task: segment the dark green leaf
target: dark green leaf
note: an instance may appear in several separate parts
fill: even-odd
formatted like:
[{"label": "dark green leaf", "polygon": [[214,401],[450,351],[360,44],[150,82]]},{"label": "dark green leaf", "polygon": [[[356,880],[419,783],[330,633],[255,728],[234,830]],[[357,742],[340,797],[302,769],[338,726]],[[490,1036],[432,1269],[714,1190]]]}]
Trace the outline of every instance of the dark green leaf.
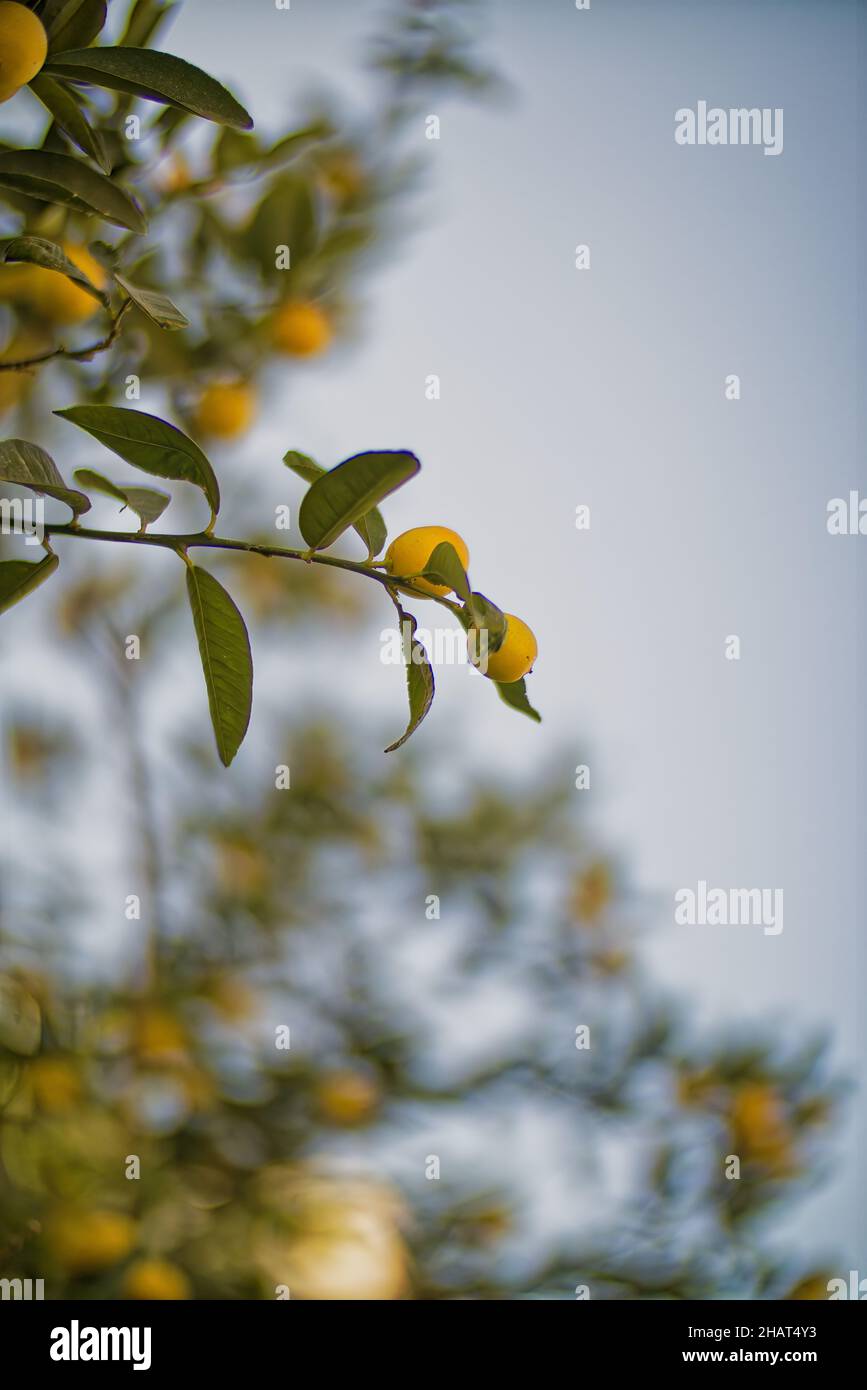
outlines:
[{"label": "dark green leaf", "polygon": [[120,487],[94,470],[86,469],[79,469],[74,472],[74,478],[84,487],[107,495],[122,503],[122,508],[129,507],[141,520],[141,530],[145,531],[147,526],[161,516],[172,499],[169,495],[155,489],[132,487]]},{"label": "dark green leaf", "polygon": [[247,112],[219,82],[193,65],[174,55],[142,48],[124,46],[66,51],[49,60],[45,70],[69,80],[93,84],[187,110],[202,118],[246,130],[252,128],[254,122]]},{"label": "dark green leaf", "polygon": [[54,412],[85,430],[126,461],[148,473],[168,479],[187,481],[201,488],[208,500],[214,514],[219,510],[220,501],[219,486],[210,463],[198,445],[174,426],[158,417],[136,410],[105,405],[75,406]]},{"label": "dark green leaf", "polygon": [[71,508],[75,517],[91,508],[91,503],[85,495],[67,487],[52,458],[38,446],[23,440],[10,439],[0,442],[0,481],[27,487],[33,492],[60,500]]},{"label": "dark green leaf", "polygon": [[164,293],[137,286],[123,276],[115,274],[116,281],[127,293],[139,309],[160,327],[167,330],[177,330],[189,326],[189,321],[185,316]]},{"label": "dark green leaf", "polygon": [[344,531],[417,473],[420,467],[419,460],[409,451],[371,451],[351,457],[324,474],[314,482],[302,501],[299,513],[299,525],[306,544],[313,549],[323,549],[332,544]]},{"label": "dark green leaf", "polygon": [[467,629],[471,627],[487,633],[487,651],[492,654],[501,648],[506,632],[506,618],[504,613],[481,593],[475,591],[471,594],[461,619]]},{"label": "dark green leaf", "polygon": [[190,564],[187,571],[187,586],[206,683],[209,705],[219,756],[224,766],[229,766],[245,736],[251,714],[253,671],[249,639],[243,618],[229,595],[211,574]]},{"label": "dark green leaf", "polygon": [[89,279],[65,254],[60,246],[53,242],[39,237],[24,236],[11,239],[0,246],[0,260],[7,262],[28,262],[64,275],[95,298],[106,307],[109,302],[108,296],[94,285]]},{"label": "dark green leaf", "polygon": [[536,722],[541,722],[541,715],[530,704],[527,697],[525,682],[523,678],[515,682],[509,683],[494,682],[501,699],[512,708],[526,715]]},{"label": "dark green leaf", "polygon": [[415,618],[404,610],[395,600],[401,626],[401,635],[406,669],[410,716],[408,725],[402,736],[386,748],[385,752],[394,751],[403,745],[415,731],[428,713],[434,697],[435,689],[433,672],[424,648],[415,636],[417,624]]},{"label": "dark green leaf", "polygon": [[29,84],[33,91],[52,116],[57,125],[79,149],[94,160],[106,174],[111,174],[111,165],[102,136],[98,130],[90,124],[80,96],[64,84],[40,72]]},{"label": "dark green leaf", "polygon": [[460,558],[450,542],[442,542],[436,546],[425,566],[424,577],[434,583],[445,584],[466,603],[470,598],[470,586]]},{"label": "dark green leaf", "polygon": [[[354,528],[368,549],[368,559],[373,560],[381,551],[387,538],[387,530],[385,522],[378,508],[374,507],[354,523]],[[289,468],[305,481],[311,484],[326,473],[325,469],[307,456],[296,451],[288,451],[283,460]]]},{"label": "dark green leaf", "polygon": [[17,560],[0,563],[0,613],[4,612],[29,594],[54,572],[58,565],[58,557],[54,554],[50,554],[40,561],[32,562]]},{"label": "dark green leaf", "polygon": [[0,185],[39,200],[70,207],[81,212],[97,214],[108,221],[140,234],[146,231],[147,223],[141,208],[122,188],[83,162],[71,156],[44,150],[24,150],[0,153]]},{"label": "dark green leaf", "polygon": [[73,47],[86,47],[100,33],[106,22],[107,12],[106,0],[48,0],[41,16],[49,38],[49,55]]}]

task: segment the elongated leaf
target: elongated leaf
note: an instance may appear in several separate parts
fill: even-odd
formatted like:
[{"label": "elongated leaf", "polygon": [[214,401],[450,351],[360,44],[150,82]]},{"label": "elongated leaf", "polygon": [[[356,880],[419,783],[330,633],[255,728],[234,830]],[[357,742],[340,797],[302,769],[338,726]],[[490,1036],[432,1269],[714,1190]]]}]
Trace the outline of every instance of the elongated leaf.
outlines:
[{"label": "elongated leaf", "polygon": [[469,601],[471,592],[467,576],[456,550],[449,542],[442,542],[436,546],[425,566],[424,577],[436,583],[446,584],[465,602]]},{"label": "elongated leaf", "polygon": [[91,506],[89,499],[83,494],[67,487],[51,456],[37,445],[18,439],[8,439],[0,443],[0,480],[26,487],[39,495],[49,496],[63,502],[70,507],[75,517],[89,510]]},{"label": "elongated leaf", "polygon": [[144,47],[150,46],[156,33],[172,15],[178,5],[171,0],[136,0],[129,14],[127,26],[118,42],[123,46]]},{"label": "elongated leaf", "polygon": [[41,16],[49,37],[49,55],[73,47],[83,47],[91,43],[105,25],[107,14],[106,0],[48,0]]},{"label": "elongated leaf", "polygon": [[[374,507],[355,522],[353,527],[369,550],[367,559],[372,560],[381,552],[387,538],[387,526],[378,508]],[[307,456],[296,451],[289,451],[284,457],[283,462],[303,480],[311,484],[326,473],[325,469]]]},{"label": "elongated leaf", "polygon": [[55,571],[59,563],[57,555],[51,554],[40,561],[32,562],[20,560],[0,562],[0,613],[4,612],[29,594]]},{"label": "elongated leaf", "polygon": [[205,119],[246,130],[252,128],[253,122],[248,113],[219,82],[193,65],[174,55],[142,48],[124,46],[66,51],[50,57],[45,70],[66,79],[100,86],[138,96],[148,100],[181,108]]},{"label": "elongated leaf", "polygon": [[28,262],[62,274],[106,306],[109,302],[108,296],[91,282],[87,276],[67,257],[59,245],[43,238],[28,236],[14,237],[0,246],[0,260],[7,262]]},{"label": "elongated leaf", "polygon": [[410,716],[408,725],[402,736],[383,751],[388,752],[394,751],[401,747],[415,731],[426,716],[433,702],[435,687],[433,672],[424,648],[415,635],[417,626],[415,618],[404,610],[395,599],[395,604],[401,625],[401,635],[406,669]]},{"label": "elongated leaf", "polygon": [[154,322],[160,327],[167,330],[177,330],[189,326],[189,321],[185,316],[164,293],[155,291],[138,286],[123,276],[115,274],[116,281],[127,293],[136,305]]},{"label": "elongated leaf", "polygon": [[494,682],[500,697],[508,706],[526,715],[536,722],[541,722],[541,715],[531,706],[527,697],[525,682],[523,678],[515,682],[511,683]]},{"label": "elongated leaf", "polygon": [[71,156],[46,150],[24,150],[0,153],[0,185],[39,200],[70,207],[81,212],[97,214],[108,221],[140,234],[147,230],[146,219],[140,207],[122,188],[82,161]]},{"label": "elongated leaf", "polygon": [[167,479],[187,481],[201,488],[208,500],[214,514],[219,510],[220,498],[219,487],[210,462],[197,444],[174,426],[158,417],[132,409],[103,405],[75,406],[54,412],[85,430],[126,461],[148,473]]},{"label": "elongated leaf", "polygon": [[36,95],[52,116],[57,125],[79,149],[94,160],[106,174],[111,174],[111,163],[101,133],[91,125],[79,95],[62,83],[40,72],[29,84]]},{"label": "elongated leaf", "polygon": [[132,487],[120,487],[94,470],[86,469],[77,469],[73,476],[82,486],[109,496],[122,503],[122,509],[128,507],[138,516],[141,522],[141,532],[145,531],[147,526],[161,516],[172,499],[169,495],[155,489]]},{"label": "elongated leaf", "polygon": [[198,567],[188,566],[187,587],[204,672],[210,710],[219,756],[225,767],[230,765],[245,735],[251,714],[253,671],[249,638],[243,618],[230,596],[212,575]]},{"label": "elongated leaf", "polygon": [[349,527],[418,472],[420,468],[419,460],[408,451],[363,452],[344,461],[315,481],[302,501],[299,513],[299,525],[307,545],[316,550],[328,547]]}]

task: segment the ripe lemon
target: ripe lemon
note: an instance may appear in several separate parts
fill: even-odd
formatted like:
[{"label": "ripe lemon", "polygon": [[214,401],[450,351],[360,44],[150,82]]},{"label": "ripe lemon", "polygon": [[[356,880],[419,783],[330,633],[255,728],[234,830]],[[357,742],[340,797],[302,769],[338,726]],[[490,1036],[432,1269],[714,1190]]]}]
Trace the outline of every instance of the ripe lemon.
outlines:
[{"label": "ripe lemon", "polygon": [[[508,684],[518,681],[530,671],[536,659],[538,651],[537,642],[532,630],[519,618],[511,614],[505,614],[507,625],[505,637],[498,651],[487,653],[484,674],[495,682]],[[469,633],[470,655],[478,665],[479,648],[475,630]]]},{"label": "ripe lemon", "polygon": [[[449,528],[441,526],[425,526],[413,528],[401,534],[392,541],[385,554],[385,562],[388,573],[407,578],[420,572],[424,569],[432,553],[439,544],[449,542],[457,553],[465,570],[469,564],[469,553],[467,545],[459,534]],[[447,585],[440,585],[424,579],[414,579],[413,587],[432,597],[445,597],[451,592]]]},{"label": "ripe lemon", "polygon": [[319,1081],[315,1090],[315,1098],[318,1110],[326,1120],[339,1125],[351,1125],[361,1123],[371,1115],[379,1102],[379,1091],[374,1081],[362,1072],[344,1069],[327,1072]]},{"label": "ripe lemon", "polygon": [[[23,296],[34,310],[46,320],[59,325],[69,325],[84,321],[99,312],[100,304],[95,298],[59,272],[35,266],[23,290]],[[69,260],[100,290],[106,287],[106,272],[85,247],[64,241],[62,248]]]},{"label": "ripe lemon", "polygon": [[195,409],[195,423],[200,432],[220,439],[232,439],[242,434],[249,428],[255,412],[256,398],[252,387],[241,381],[208,384],[202,392]]},{"label": "ripe lemon", "polygon": [[143,1062],[159,1065],[186,1059],[186,1033],[180,1021],[169,1011],[158,1007],[146,1007],[137,1016],[134,1026],[134,1050]]},{"label": "ripe lemon", "polygon": [[[27,371],[0,371],[0,416],[15,406],[23,399],[34,384],[34,373]],[[14,336],[0,355],[0,361],[14,362],[27,360],[45,349],[46,341],[43,336],[28,330],[22,330]]]},{"label": "ripe lemon", "polygon": [[0,0],[0,103],[7,101],[23,86],[36,76],[45,62],[48,45],[46,32],[39,18],[30,10],[13,0]]},{"label": "ripe lemon", "polygon": [[305,357],[317,355],[325,350],[330,342],[332,334],[330,322],[321,308],[313,302],[297,301],[288,301],[276,311],[271,322],[271,336],[273,344],[278,352],[293,356]]},{"label": "ripe lemon", "polygon": [[119,1212],[86,1208],[67,1208],[57,1212],[46,1220],[45,1229],[47,1242],[57,1262],[70,1273],[79,1274],[96,1272],[116,1264],[127,1256],[135,1244],[136,1226],[131,1217]]},{"label": "ripe lemon", "polygon": [[122,1293],[127,1298],[137,1300],[185,1300],[191,1297],[190,1283],[185,1273],[176,1265],[161,1259],[140,1259],[132,1264],[125,1274],[122,1283]]}]

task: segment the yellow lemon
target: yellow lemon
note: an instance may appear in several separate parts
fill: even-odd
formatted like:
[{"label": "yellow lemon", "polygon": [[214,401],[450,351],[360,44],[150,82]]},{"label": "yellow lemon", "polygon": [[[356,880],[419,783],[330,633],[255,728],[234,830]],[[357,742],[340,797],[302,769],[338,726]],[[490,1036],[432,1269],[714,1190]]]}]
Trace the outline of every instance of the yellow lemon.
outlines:
[{"label": "yellow lemon", "polygon": [[137,1300],[185,1300],[191,1297],[190,1283],[185,1273],[176,1265],[161,1259],[140,1259],[132,1264],[125,1274],[122,1283],[122,1291],[125,1298]]},{"label": "yellow lemon", "polygon": [[242,381],[210,383],[203,391],[197,403],[194,414],[196,426],[201,433],[223,439],[232,439],[242,434],[250,427],[255,411],[256,398],[252,387]]},{"label": "yellow lemon", "polygon": [[[33,371],[0,371],[0,415],[16,406],[27,394],[32,387],[35,379]],[[0,356],[0,361],[14,362],[27,360],[43,351],[47,347],[45,338],[25,329],[14,336]]]},{"label": "yellow lemon", "polygon": [[146,1062],[159,1064],[184,1060],[186,1056],[186,1034],[179,1020],[167,1010],[148,1006],[139,1013],[134,1023],[134,1048],[140,1059]]},{"label": "yellow lemon", "polygon": [[792,1132],[781,1096],[774,1086],[762,1082],[739,1085],[733,1096],[729,1118],[735,1145],[748,1158],[761,1164],[777,1175],[782,1176],[791,1169]]},{"label": "yellow lemon", "polygon": [[576,916],[591,922],[599,917],[612,900],[614,888],[613,877],[609,866],[603,861],[597,861],[589,866],[579,877],[575,884],[572,901]]},{"label": "yellow lemon", "polygon": [[[536,659],[538,651],[536,639],[531,629],[519,618],[511,614],[505,614],[507,625],[505,637],[498,651],[485,653],[484,675],[497,682],[508,684],[518,681],[530,671]],[[474,631],[470,632],[470,655],[478,661],[479,653]]]},{"label": "yellow lemon", "polygon": [[109,1267],[124,1259],[135,1245],[136,1225],[128,1215],[115,1211],[84,1208],[65,1208],[47,1218],[45,1224],[46,1240],[57,1262],[68,1272],[76,1274],[92,1273]]},{"label": "yellow lemon", "polygon": [[36,76],[45,62],[48,44],[46,32],[40,20],[33,12],[14,0],[0,0],[0,103],[7,101],[23,86]]},{"label": "yellow lemon", "polygon": [[81,1096],[81,1084],[77,1070],[68,1059],[50,1056],[39,1057],[32,1063],[29,1072],[34,1095],[38,1105],[45,1111],[60,1112],[70,1110]]},{"label": "yellow lemon", "polygon": [[332,336],[331,325],[323,310],[316,303],[303,301],[288,301],[276,311],[271,322],[271,336],[273,344],[278,352],[292,356],[307,357],[319,354],[327,348]]},{"label": "yellow lemon", "polygon": [[32,278],[33,269],[37,268],[29,264],[15,262],[0,264],[0,301],[11,301],[20,300],[26,297],[27,286]]},{"label": "yellow lemon", "polygon": [[315,1090],[315,1097],[318,1110],[325,1119],[337,1125],[350,1125],[362,1123],[373,1113],[379,1101],[379,1090],[372,1078],[361,1072],[348,1069],[342,1069],[326,1073],[319,1081]]},{"label": "yellow lemon", "polygon": [[[66,325],[82,322],[99,312],[100,306],[96,299],[61,273],[40,267],[32,267],[32,274],[24,289],[24,297],[35,311],[50,322],[60,325]],[[106,272],[85,247],[64,241],[62,248],[69,260],[100,290],[106,287]]]},{"label": "yellow lemon", "polygon": [[[385,553],[385,564],[390,574],[406,578],[423,571],[437,545],[449,542],[457,553],[465,570],[469,564],[469,550],[460,534],[444,526],[424,526],[410,529],[394,539]],[[443,597],[452,592],[447,585],[440,585],[424,579],[414,579],[412,588],[421,590],[425,595]]]}]

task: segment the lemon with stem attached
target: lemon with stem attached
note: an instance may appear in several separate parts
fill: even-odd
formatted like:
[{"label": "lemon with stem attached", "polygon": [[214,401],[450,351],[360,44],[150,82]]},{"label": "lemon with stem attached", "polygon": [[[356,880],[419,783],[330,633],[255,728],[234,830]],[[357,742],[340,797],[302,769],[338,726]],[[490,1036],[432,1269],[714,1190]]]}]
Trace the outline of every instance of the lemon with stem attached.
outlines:
[{"label": "lemon with stem attached", "polygon": [[[436,547],[443,543],[450,543],[455,550],[465,571],[469,564],[469,553],[467,545],[459,534],[447,527],[434,525],[411,528],[394,539],[386,551],[384,563],[388,573],[399,577],[408,578],[423,571]],[[414,596],[445,597],[451,592],[450,586],[419,578],[412,580]],[[420,590],[421,594],[415,594],[414,590]]]},{"label": "lemon with stem attached", "polygon": [[537,641],[532,631],[524,621],[512,614],[506,614],[506,631],[501,645],[496,652],[485,651],[477,629],[471,629],[469,635],[470,658],[487,677],[501,684],[511,684],[523,678],[532,669],[538,653]]},{"label": "lemon with stem attached", "polygon": [[39,18],[29,9],[15,0],[0,0],[0,103],[7,101],[38,74],[46,60],[48,45],[47,34]]}]

